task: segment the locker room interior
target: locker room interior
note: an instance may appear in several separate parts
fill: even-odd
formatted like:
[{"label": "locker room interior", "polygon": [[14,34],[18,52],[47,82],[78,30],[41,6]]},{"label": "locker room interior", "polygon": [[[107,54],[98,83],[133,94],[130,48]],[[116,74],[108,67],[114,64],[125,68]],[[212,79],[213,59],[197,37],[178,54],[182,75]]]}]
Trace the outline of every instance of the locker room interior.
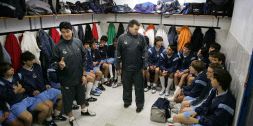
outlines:
[{"label": "locker room interior", "polygon": [[[25,31],[31,31],[35,34],[40,29],[44,29],[47,33],[51,27],[57,27],[58,32],[60,32],[59,25],[63,20],[71,23],[75,29],[78,29],[78,24],[85,26],[87,24],[93,27],[92,23],[96,22],[99,29],[99,38],[103,35],[107,35],[108,27],[111,21],[115,26],[116,33],[120,22],[122,23],[126,31],[129,20],[134,19],[143,24],[143,28],[146,29],[149,24],[155,24],[155,28],[158,29],[160,24],[169,24],[165,27],[168,32],[170,25],[175,25],[177,29],[181,28],[183,25],[188,26],[192,34],[196,27],[197,26],[201,26],[202,33],[205,34],[209,27],[214,27],[216,34],[216,42],[220,44],[221,48],[220,52],[224,53],[226,57],[225,66],[226,64],[226,70],[231,74],[232,80],[230,87],[232,93],[236,100],[236,107],[233,116],[233,120],[230,126],[249,126],[253,125],[252,117],[253,105],[252,106],[253,64],[252,52],[253,46],[253,11],[251,7],[253,4],[253,0],[234,0],[234,7],[232,17],[225,16],[203,15],[183,15],[179,14],[171,15],[152,14],[130,13],[113,13],[103,14],[95,13],[73,14],[40,15],[30,16],[26,16],[21,20],[14,18],[0,17],[0,41],[3,47],[5,45],[7,34],[12,33],[18,38]],[[123,85],[115,88],[105,86],[106,90],[98,97],[94,96],[98,101],[89,103],[89,109],[97,113],[95,117],[86,117],[80,116],[80,112],[76,110],[72,110],[76,119],[73,124],[76,126],[154,126],[176,126],[176,124],[172,124],[168,122],[162,123],[158,123],[150,120],[151,112],[151,108],[153,104],[160,96],[158,90],[154,95],[150,92],[145,92],[145,103],[142,112],[138,113],[135,112],[135,95],[133,90],[133,101],[131,106],[126,109],[123,106],[122,96],[123,94]],[[150,2],[156,4],[158,0],[113,0],[118,5],[126,4],[133,9],[136,4],[147,2]],[[206,0],[178,0],[181,4],[185,2],[206,2]],[[67,126],[69,125],[68,121],[56,121],[56,124],[62,126]],[[75,3],[78,0],[63,0],[63,2],[67,1]],[[78,1],[85,2],[89,0],[80,0]],[[3,126],[8,124],[2,124]]]}]

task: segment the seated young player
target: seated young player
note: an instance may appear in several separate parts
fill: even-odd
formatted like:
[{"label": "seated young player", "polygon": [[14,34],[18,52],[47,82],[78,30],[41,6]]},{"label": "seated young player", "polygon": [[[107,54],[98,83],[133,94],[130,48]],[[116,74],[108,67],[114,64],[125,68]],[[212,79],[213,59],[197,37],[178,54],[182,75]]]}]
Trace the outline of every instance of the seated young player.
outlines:
[{"label": "seated young player", "polygon": [[211,43],[208,51],[209,53],[212,52],[220,52],[221,46],[220,44],[216,43],[212,43],[212,45]]},{"label": "seated young player", "polygon": [[43,75],[41,66],[36,63],[35,62],[35,57],[31,52],[27,51],[21,54],[21,60],[23,64],[22,68],[18,71],[21,76],[23,83],[25,89],[27,94],[31,97],[34,97],[40,99],[41,101],[49,106],[51,106],[53,107],[49,109],[50,113],[54,113],[53,118],[57,120],[65,120],[67,119],[60,114],[60,113],[62,110],[62,95],[60,90],[59,89],[51,88],[51,87],[47,81],[47,80],[43,78]]},{"label": "seated young player", "polygon": [[88,84],[86,86],[86,100],[89,102],[93,102],[97,100],[97,99],[90,96],[90,94],[94,95],[95,96],[99,96],[103,93],[102,92],[99,88],[98,90],[98,85],[100,80],[102,76],[102,72],[100,71],[99,66],[95,66],[93,62],[93,56],[91,50],[90,45],[93,45],[88,43],[86,43],[85,42],[84,47],[86,51],[86,71]]},{"label": "seated young player", "polygon": [[[114,80],[113,70],[113,66],[115,63],[115,59],[113,58],[109,58],[108,55],[108,48],[107,43],[108,39],[107,36],[102,36],[100,40],[99,46],[99,50],[101,58],[100,63],[102,64],[101,67],[104,72],[105,81],[107,81],[110,75],[110,80],[109,78],[110,84],[107,86],[111,86],[111,84]],[[109,70],[109,74],[108,76],[108,72]]]},{"label": "seated young player", "polygon": [[[148,67],[146,71],[147,88],[144,89],[145,93],[146,92],[151,89],[152,86],[152,94],[156,93],[157,81],[158,83],[160,69],[159,66],[160,54],[163,52],[164,48],[162,45],[163,43],[163,38],[159,36],[156,36],[155,39],[154,43],[154,47],[153,47],[149,49],[148,50]],[[151,86],[150,79],[150,75],[154,75],[154,80],[152,85]]]},{"label": "seated young player", "polygon": [[193,52],[191,50],[191,45],[189,44],[185,44],[184,49],[183,47],[183,51],[182,53],[178,52],[179,58],[180,60],[179,61],[178,70],[175,72],[174,77],[174,83],[176,87],[176,89],[173,96],[174,98],[176,94],[180,93],[180,89],[181,90],[183,83],[184,85],[185,80],[189,74],[189,69],[188,69],[192,61],[197,59]]},{"label": "seated young player", "polygon": [[[170,85],[171,86],[173,82],[173,76],[176,70],[177,70],[178,64],[179,59],[177,53],[177,47],[175,46],[168,46],[166,50],[162,54],[161,52],[160,62],[159,60],[160,72],[160,80],[162,88],[160,95],[163,95],[165,92],[165,96],[169,96]],[[167,85],[166,87],[165,83],[165,78],[168,78]]]},{"label": "seated young player", "polygon": [[6,122],[8,124],[17,126],[15,122],[21,123],[20,125],[28,126],[32,126],[33,118],[32,113],[31,115],[30,111],[35,111],[39,112],[38,115],[38,123],[40,124],[44,124],[48,126],[57,126],[51,118],[51,113],[48,111],[53,107],[41,101],[41,99],[27,96],[23,87],[20,83],[22,82],[21,77],[20,75],[16,74],[14,76],[14,70],[9,63],[1,63],[0,66],[0,98],[2,102],[0,104],[7,103],[10,105],[10,112]]},{"label": "seated young player", "polygon": [[[182,112],[187,111],[192,111],[192,110],[202,104],[200,103],[203,103],[204,99],[206,99],[209,94],[210,93],[208,93],[211,88],[212,87],[208,88],[207,86],[206,91],[203,91],[203,92],[200,96],[196,98],[197,99],[192,101],[186,100],[185,99],[182,103],[181,110]],[[206,72],[208,80],[209,80],[209,84],[210,82],[210,81],[213,76],[214,70],[217,69],[222,69],[222,66],[219,64],[212,63],[210,64],[209,65],[207,69],[207,72]]]},{"label": "seated young player", "polygon": [[177,96],[170,99],[168,100],[174,101],[178,103],[180,103],[184,100],[190,100],[188,101],[196,100],[197,97],[203,92],[205,88],[208,88],[208,80],[205,71],[204,73],[205,67],[205,63],[201,61],[197,60],[194,60],[191,64],[189,68],[190,74],[196,76],[194,80],[193,80],[191,84],[183,87],[181,93]]},{"label": "seated young player", "polygon": [[223,66],[223,69],[227,68],[225,66],[225,64],[226,58],[224,54],[220,52],[212,52],[210,53],[209,54],[209,59],[210,63],[217,63]]},{"label": "seated young player", "polygon": [[173,118],[173,122],[177,122],[188,125],[199,126],[224,126],[231,125],[233,119],[236,103],[236,101],[229,89],[232,78],[228,71],[221,69],[215,69],[214,72],[212,79],[211,77],[211,82],[212,88],[209,95],[205,101],[198,107],[193,111],[188,111],[174,116]]},{"label": "seated young player", "polygon": [[197,55],[197,59],[204,62],[205,64],[206,62],[207,67],[209,63],[208,56],[208,50],[206,48],[202,48],[198,51]]}]

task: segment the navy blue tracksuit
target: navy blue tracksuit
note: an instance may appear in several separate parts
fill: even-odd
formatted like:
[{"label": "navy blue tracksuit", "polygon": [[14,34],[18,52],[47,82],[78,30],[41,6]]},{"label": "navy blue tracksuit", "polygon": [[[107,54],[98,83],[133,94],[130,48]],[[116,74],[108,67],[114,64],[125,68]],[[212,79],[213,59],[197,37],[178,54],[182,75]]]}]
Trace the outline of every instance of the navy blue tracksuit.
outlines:
[{"label": "navy blue tracksuit", "polygon": [[189,68],[190,65],[193,60],[197,60],[196,56],[192,53],[191,53],[186,57],[184,57],[182,53],[179,53],[178,55],[180,59],[179,64],[179,68],[178,69],[182,71]]},{"label": "navy blue tracksuit", "polygon": [[151,47],[153,48],[148,49],[148,65],[151,66],[157,66],[158,67],[159,66],[159,62],[161,55],[159,55],[163,52],[164,48],[162,47],[157,51],[155,47]]},{"label": "navy blue tracksuit", "polygon": [[227,91],[222,94],[217,95],[217,90],[215,89],[211,89],[211,92],[203,104],[195,109],[195,111],[199,117],[199,124],[203,125],[204,126],[227,126],[232,124],[236,103],[236,101],[234,97],[231,93],[230,91]]},{"label": "navy blue tracksuit", "polygon": [[170,57],[169,58],[166,51],[164,51],[164,52],[159,55],[161,55],[160,58],[159,62],[159,66],[162,71],[166,71],[170,73],[172,73],[176,71],[178,67],[179,58],[177,54],[174,54]]},{"label": "navy blue tracksuit", "polygon": [[[183,92],[185,96],[189,96],[193,98],[195,98],[199,96],[200,96],[200,93],[201,95],[203,91],[205,91],[204,89],[209,87],[209,81],[206,75],[206,73],[202,72],[201,73],[200,72],[198,76],[197,74],[197,76],[193,81],[191,85],[185,86],[183,88]],[[208,93],[208,92],[209,91],[205,92]]]}]

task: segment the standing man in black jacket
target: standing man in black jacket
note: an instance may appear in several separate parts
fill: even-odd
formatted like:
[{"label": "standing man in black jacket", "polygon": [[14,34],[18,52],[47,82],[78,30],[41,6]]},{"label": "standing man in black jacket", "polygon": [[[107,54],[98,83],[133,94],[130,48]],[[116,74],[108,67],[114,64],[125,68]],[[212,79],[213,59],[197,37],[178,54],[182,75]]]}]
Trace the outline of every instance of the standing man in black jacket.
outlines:
[{"label": "standing man in black jacket", "polygon": [[73,37],[73,33],[71,24],[68,22],[61,22],[59,28],[60,26],[61,36],[62,34],[61,39],[58,45],[55,46],[53,54],[53,58],[54,60],[58,65],[57,73],[58,73],[59,80],[61,84],[61,89],[63,97],[63,107],[64,113],[68,115],[69,117],[69,122],[72,126],[75,119],[72,112],[72,108],[73,100],[76,100],[78,105],[81,105],[81,115],[84,116],[93,116],[97,115],[94,112],[88,111],[88,103],[85,99],[85,86],[87,83],[87,75],[85,70],[86,64],[86,53],[83,46],[81,41],[78,39]]},{"label": "standing man in black jacket", "polygon": [[116,67],[118,71],[120,67],[120,63],[122,62],[122,68],[123,90],[123,95],[124,107],[127,108],[131,105],[132,99],[132,85],[134,84],[135,87],[136,103],[137,108],[136,111],[138,113],[142,111],[144,104],[144,84],[143,71],[147,66],[147,54],[146,43],[143,35],[138,34],[139,26],[140,26],[139,22],[135,20],[131,20],[128,25],[128,31],[127,33],[120,36],[118,40],[117,53],[117,63]]}]

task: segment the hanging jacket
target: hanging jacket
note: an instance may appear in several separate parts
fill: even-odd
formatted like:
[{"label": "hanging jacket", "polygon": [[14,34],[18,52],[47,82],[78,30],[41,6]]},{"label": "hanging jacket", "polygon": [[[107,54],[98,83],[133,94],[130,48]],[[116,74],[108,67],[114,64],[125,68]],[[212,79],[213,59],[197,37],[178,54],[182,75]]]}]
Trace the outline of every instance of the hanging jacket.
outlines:
[{"label": "hanging jacket", "polygon": [[225,92],[221,94],[217,95],[217,90],[215,89],[211,89],[211,92],[207,98],[202,105],[196,108],[195,107],[195,111],[199,117],[199,124],[206,126],[230,126],[233,121],[234,113],[235,115],[236,100],[232,93],[228,90]]},{"label": "hanging jacket", "polygon": [[168,33],[168,39],[169,45],[176,45],[177,47],[178,36],[178,32],[177,34],[176,27],[175,26],[171,26]]},{"label": "hanging jacket", "polygon": [[179,61],[179,57],[178,57],[177,53],[175,53],[170,57],[168,57],[167,52],[168,51],[164,51],[159,55],[161,55],[159,61],[159,66],[161,70],[166,71],[169,73],[175,72],[177,70]]},{"label": "hanging jacket", "polygon": [[0,44],[0,49],[1,47],[0,52],[1,50],[0,55],[1,55],[0,58],[1,56],[0,62],[6,62],[11,64],[11,57],[10,56],[4,47],[3,47],[1,43]]},{"label": "hanging jacket", "polygon": [[21,48],[19,44],[19,42],[16,37],[13,33],[11,33],[7,36],[6,40],[5,45],[6,52],[7,51],[11,58],[12,65],[15,71],[16,73],[17,71],[21,66]]},{"label": "hanging jacket", "polygon": [[166,49],[168,47],[169,43],[168,42],[167,31],[165,26],[164,25],[160,25],[157,31],[156,36],[161,36],[163,39],[163,45]]},{"label": "hanging jacket", "polygon": [[56,28],[50,28],[49,33],[49,34],[53,40],[55,44],[58,44],[59,41],[61,36],[59,32],[58,32]]},{"label": "hanging jacket", "polygon": [[113,43],[114,38],[116,37],[116,33],[115,26],[113,23],[110,23],[108,27],[108,33],[107,31],[108,40],[107,44],[110,45],[114,44]]},{"label": "hanging jacket", "polygon": [[91,42],[93,37],[92,34],[91,28],[89,24],[87,24],[85,29],[85,33],[84,42]]},{"label": "hanging jacket", "polygon": [[216,37],[216,32],[213,28],[209,28],[207,32],[205,34],[203,41],[204,47],[209,48],[212,43],[215,43]]},{"label": "hanging jacket", "polygon": [[144,35],[145,34],[145,30],[142,24],[141,24],[138,31],[139,34]]},{"label": "hanging jacket", "polygon": [[39,30],[37,36],[37,42],[40,49],[41,50],[40,55],[41,66],[42,68],[43,76],[46,80],[47,76],[47,71],[50,66],[50,63],[52,63],[52,55],[53,49],[55,45],[52,39],[45,31],[41,30]]},{"label": "hanging jacket", "polygon": [[99,38],[98,33],[97,27],[96,23],[93,23],[92,28],[92,32],[93,40],[94,38],[97,42]]},{"label": "hanging jacket", "polygon": [[161,55],[159,55],[163,52],[164,48],[162,46],[157,52],[156,47],[151,47],[153,48],[148,49],[148,65],[151,66],[157,66],[158,67],[159,66],[159,62]]},{"label": "hanging jacket", "polygon": [[75,38],[79,38],[78,33],[77,29],[78,31],[78,26],[72,26],[73,36]]},{"label": "hanging jacket", "polygon": [[184,26],[183,27],[179,29],[178,44],[178,51],[182,51],[184,47],[185,44],[190,43],[191,39],[191,32],[189,28],[190,27]]},{"label": "hanging jacket", "polygon": [[78,38],[82,41],[83,45],[85,41],[85,36],[83,30],[84,32],[82,25],[78,25]]},{"label": "hanging jacket", "polygon": [[192,82],[192,84],[188,85],[183,87],[183,92],[185,96],[189,96],[193,98],[197,98],[198,97],[202,94],[204,93],[208,94],[209,91],[205,92],[202,91],[206,91],[203,89],[210,87],[209,84],[210,84],[208,79],[206,73],[202,71],[203,72],[200,72],[197,76]]},{"label": "hanging jacket", "polygon": [[203,45],[203,35],[202,31],[200,27],[196,27],[196,29],[195,29],[191,38],[191,44],[193,48],[192,49],[193,52],[197,52]]},{"label": "hanging jacket", "polygon": [[122,34],[124,34],[125,30],[123,24],[121,23],[119,23],[119,25],[116,37],[117,38]]},{"label": "hanging jacket", "polygon": [[178,51],[178,55],[180,59],[179,62],[179,68],[177,69],[182,70],[188,69],[190,65],[193,60],[197,60],[197,58],[194,54],[194,53],[191,52],[188,56],[184,57],[186,56],[183,56],[183,54],[179,52]]},{"label": "hanging jacket", "polygon": [[98,35],[98,39],[101,38],[102,34],[101,28],[99,24],[96,23],[97,31]]},{"label": "hanging jacket", "polygon": [[154,13],[156,9],[156,5],[150,2],[146,2],[144,3],[136,4],[134,8],[135,12],[142,13]]},{"label": "hanging jacket", "polygon": [[155,32],[155,26],[151,24],[151,25],[148,26],[145,32],[145,34],[149,39],[149,44],[152,48],[154,46]]},{"label": "hanging jacket", "polygon": [[33,54],[35,55],[35,59],[37,63],[40,63],[40,51],[41,51],[38,46],[35,36],[33,32],[32,32],[27,31],[23,33],[23,37],[21,43],[21,50],[22,52],[29,51]]}]

